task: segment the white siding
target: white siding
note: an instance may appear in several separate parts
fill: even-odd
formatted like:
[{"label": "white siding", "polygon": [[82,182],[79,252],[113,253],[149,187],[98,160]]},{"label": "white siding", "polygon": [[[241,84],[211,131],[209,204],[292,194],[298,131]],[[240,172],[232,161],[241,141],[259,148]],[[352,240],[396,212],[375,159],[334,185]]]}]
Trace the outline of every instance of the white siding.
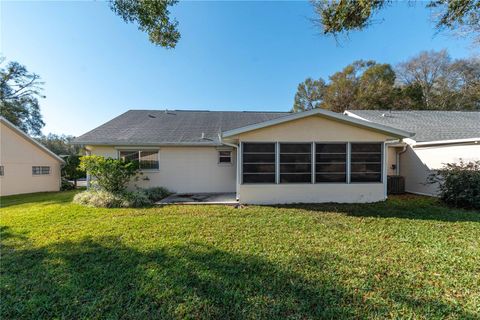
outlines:
[{"label": "white siding", "polygon": [[428,147],[408,147],[405,153],[401,154],[400,159],[400,174],[405,177],[406,189],[407,192],[429,195],[437,195],[438,191],[437,186],[426,184],[427,177],[433,170],[441,168],[446,163],[454,163],[459,162],[460,158],[465,161],[480,160],[480,144],[471,144],[469,145],[444,145]]},{"label": "white siding", "polygon": [[[183,193],[226,192],[235,192],[236,160],[236,154],[234,149],[232,152],[232,164],[218,164],[218,150],[214,147],[158,147],[159,153],[159,170],[145,170],[142,175],[139,175],[136,181],[132,181],[130,188],[137,186],[143,188],[158,186],[163,186],[174,192]],[[117,147],[107,146],[87,146],[92,154],[115,158],[118,156],[117,150],[123,149],[119,146]],[[130,145],[129,149],[133,149]]]},{"label": "white siding", "polygon": [[[11,129],[2,123],[0,123],[0,163],[4,168],[4,176],[0,176],[0,196],[28,193],[52,191],[59,191],[60,187],[61,171],[61,165],[59,161],[36,145]],[[50,175],[32,175],[32,166],[50,166]]]}]

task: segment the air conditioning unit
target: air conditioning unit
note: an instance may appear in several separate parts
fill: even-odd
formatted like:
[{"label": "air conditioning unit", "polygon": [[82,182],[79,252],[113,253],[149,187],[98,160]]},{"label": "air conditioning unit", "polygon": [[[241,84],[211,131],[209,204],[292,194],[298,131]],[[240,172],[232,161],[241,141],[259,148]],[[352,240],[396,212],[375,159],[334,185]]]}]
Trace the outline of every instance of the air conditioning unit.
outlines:
[{"label": "air conditioning unit", "polygon": [[387,193],[390,194],[401,194],[405,193],[405,179],[403,176],[395,175],[389,175],[387,178]]}]

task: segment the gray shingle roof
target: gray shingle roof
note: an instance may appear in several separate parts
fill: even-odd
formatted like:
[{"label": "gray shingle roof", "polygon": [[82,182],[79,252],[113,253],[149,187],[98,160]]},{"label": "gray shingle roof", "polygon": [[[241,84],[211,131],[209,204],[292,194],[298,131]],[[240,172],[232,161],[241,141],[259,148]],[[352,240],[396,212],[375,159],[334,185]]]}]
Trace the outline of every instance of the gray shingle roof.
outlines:
[{"label": "gray shingle roof", "polygon": [[[289,115],[289,112],[249,112],[215,111],[151,110],[130,110],[106,123],[76,138],[74,142],[81,144],[94,144],[141,145],[184,144],[216,145],[220,143],[217,135],[221,132]],[[201,138],[204,133],[204,139]]]},{"label": "gray shingle roof", "polygon": [[480,111],[396,111],[374,110],[347,110],[351,113],[370,121],[400,129],[415,133],[417,134],[411,138],[419,142],[474,138],[480,137]]}]

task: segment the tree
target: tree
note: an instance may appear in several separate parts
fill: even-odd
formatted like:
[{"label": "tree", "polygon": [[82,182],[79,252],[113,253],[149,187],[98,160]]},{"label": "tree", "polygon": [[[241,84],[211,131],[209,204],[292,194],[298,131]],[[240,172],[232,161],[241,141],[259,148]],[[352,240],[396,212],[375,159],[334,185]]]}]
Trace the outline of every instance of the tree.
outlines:
[{"label": "tree", "polygon": [[398,93],[394,86],[396,77],[394,70],[389,64],[377,64],[375,63],[365,70],[358,80],[358,90],[356,98],[356,104],[354,107],[358,109],[390,109],[394,108],[395,103],[398,98]]},{"label": "tree", "polygon": [[86,173],[85,171],[80,169],[80,156],[78,155],[69,155],[65,157],[64,156],[65,164],[62,168],[62,177],[66,178],[68,180],[73,180],[76,188],[77,184],[77,179],[86,177]]},{"label": "tree", "polygon": [[42,87],[43,83],[38,75],[34,73],[30,73],[25,67],[17,62],[10,62],[5,64],[5,58],[0,58],[0,115],[4,117],[22,130],[32,135],[40,135],[41,129],[44,125],[40,111],[39,98],[46,98],[42,94]]},{"label": "tree", "polygon": [[292,111],[297,112],[305,111],[321,107],[325,93],[326,85],[323,79],[314,80],[308,77],[306,80],[298,85],[297,92],[295,95],[294,104]]},{"label": "tree", "polygon": [[397,75],[401,84],[408,85],[417,85],[421,88],[422,94],[422,103],[425,109],[434,109],[440,106],[443,109],[447,109],[445,99],[442,100],[442,91],[445,92],[441,87],[441,81],[449,81],[451,69],[451,59],[446,50],[443,50],[438,52],[432,51],[425,51],[402,63],[398,64],[397,69]]},{"label": "tree", "polygon": [[[398,65],[396,69],[397,70],[398,82],[403,91],[412,93],[411,88],[419,88],[421,92],[421,97],[420,108],[425,109],[454,110],[476,110],[480,109],[480,59],[466,59],[452,60],[446,50],[437,52],[433,51],[423,52]],[[410,98],[415,99],[413,95]]]},{"label": "tree", "polygon": [[357,104],[357,97],[359,89],[359,76],[367,69],[376,63],[373,61],[364,61],[360,60],[354,62],[351,64],[346,66],[342,71],[334,73],[333,75],[329,77],[330,81],[326,90],[324,98],[325,107],[336,112],[342,112],[347,109],[358,109]]},{"label": "tree", "polygon": [[[321,27],[323,34],[330,34],[336,36],[342,33],[347,33],[354,30],[362,30],[369,26],[372,22],[373,16],[393,1],[389,0],[373,0],[369,1],[363,0],[312,0],[313,5],[318,18],[313,21]],[[473,36],[476,42],[480,44],[480,0],[432,0],[425,5],[432,10],[437,20],[436,25],[436,29],[440,31],[447,29],[455,33],[460,36]]]},{"label": "tree", "polygon": [[50,134],[41,136],[35,139],[38,141],[50,150],[56,154],[61,156],[68,155],[79,155],[82,150],[80,146],[71,144],[71,143],[74,138],[73,136],[61,135],[54,134],[50,133]]},{"label": "tree", "polygon": [[181,37],[177,29],[178,23],[175,19],[171,19],[169,8],[170,7],[177,3],[177,0],[146,1],[140,0],[110,0],[110,8],[126,22],[129,23],[137,23],[139,30],[148,33],[150,41],[155,44],[167,48],[174,48]]}]

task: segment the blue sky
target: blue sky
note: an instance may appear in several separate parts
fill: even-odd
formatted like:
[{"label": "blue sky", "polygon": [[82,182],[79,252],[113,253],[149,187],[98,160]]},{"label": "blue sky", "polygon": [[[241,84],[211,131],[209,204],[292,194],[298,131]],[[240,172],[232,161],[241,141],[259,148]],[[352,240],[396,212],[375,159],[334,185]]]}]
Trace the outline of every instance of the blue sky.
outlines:
[{"label": "blue sky", "polygon": [[110,11],[106,2],[0,2],[0,53],[8,59],[18,61],[40,75],[45,82],[46,99],[41,100],[42,111],[46,125],[43,131],[79,135],[130,109],[274,110],[287,111],[291,108],[297,85],[307,77],[326,77],[355,60],[368,59],[395,64],[423,50],[447,48],[454,59],[474,55],[469,42],[435,34],[429,11],[424,8],[424,2],[411,7],[407,2],[394,4],[375,18],[379,22],[365,31],[351,34],[348,40],[338,45],[333,38],[322,36],[312,24],[313,11],[309,2],[180,2],[172,12],[178,20],[182,38],[175,49],[169,50],[150,44],[147,35],[137,30],[135,25],[125,23]]}]

